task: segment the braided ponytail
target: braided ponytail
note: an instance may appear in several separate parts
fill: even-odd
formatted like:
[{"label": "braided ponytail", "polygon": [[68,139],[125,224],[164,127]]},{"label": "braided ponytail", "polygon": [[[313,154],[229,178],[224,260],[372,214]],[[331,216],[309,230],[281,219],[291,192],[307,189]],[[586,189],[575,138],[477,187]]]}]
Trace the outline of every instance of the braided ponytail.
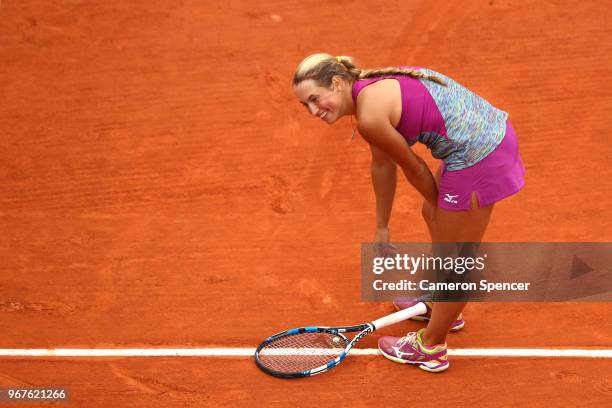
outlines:
[{"label": "braided ponytail", "polygon": [[393,75],[400,75],[409,76],[420,79],[433,81],[443,86],[447,86],[447,84],[441,79],[436,76],[432,75],[428,75],[422,72],[415,69],[394,67],[386,67],[388,68],[373,69],[363,70],[360,72],[359,79],[363,79],[382,76]]},{"label": "braided ponytail", "polygon": [[348,82],[352,82],[361,79],[392,75],[402,75],[420,79],[433,81],[443,86],[448,86],[443,80],[433,75],[428,75],[418,70],[407,68],[391,67],[376,69],[367,69],[363,70],[357,67],[353,62],[352,58],[348,56],[340,56],[334,57],[329,54],[321,53],[310,55],[299,64],[294,75],[293,84],[296,85],[307,79],[312,79],[316,81],[319,86],[330,87],[333,76],[338,76]]}]

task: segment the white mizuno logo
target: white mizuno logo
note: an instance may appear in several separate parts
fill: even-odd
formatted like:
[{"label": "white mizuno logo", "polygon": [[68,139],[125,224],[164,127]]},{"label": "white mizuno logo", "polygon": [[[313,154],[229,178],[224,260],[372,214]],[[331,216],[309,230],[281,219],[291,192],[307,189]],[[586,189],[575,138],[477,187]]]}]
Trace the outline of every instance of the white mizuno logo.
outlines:
[{"label": "white mizuno logo", "polygon": [[400,351],[400,347],[394,346],[392,346],[392,348],[395,352],[395,353],[400,359],[407,358],[413,358],[415,357],[415,353],[414,352],[410,352],[408,353]]},{"label": "white mizuno logo", "polygon": [[452,194],[445,193],[445,198],[444,196],[443,200],[449,203],[456,204],[459,202],[455,199],[459,196],[457,195],[450,195]]}]

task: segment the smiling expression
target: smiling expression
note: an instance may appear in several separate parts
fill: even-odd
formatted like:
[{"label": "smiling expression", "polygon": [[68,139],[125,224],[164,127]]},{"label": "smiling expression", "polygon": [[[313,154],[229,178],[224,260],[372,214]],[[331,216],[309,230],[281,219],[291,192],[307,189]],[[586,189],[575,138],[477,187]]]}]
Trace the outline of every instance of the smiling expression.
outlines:
[{"label": "smiling expression", "polygon": [[343,99],[342,89],[336,81],[332,82],[331,88],[319,87],[313,79],[307,79],[294,86],[294,93],[299,100],[308,110],[312,115],[317,117],[329,124],[332,124],[345,114]]}]

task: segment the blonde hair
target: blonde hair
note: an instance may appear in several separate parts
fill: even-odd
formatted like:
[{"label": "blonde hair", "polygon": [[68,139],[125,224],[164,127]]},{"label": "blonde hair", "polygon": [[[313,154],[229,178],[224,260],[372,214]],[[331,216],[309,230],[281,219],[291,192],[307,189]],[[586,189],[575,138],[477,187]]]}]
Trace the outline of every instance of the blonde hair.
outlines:
[{"label": "blonde hair", "polygon": [[446,87],[447,85],[443,80],[435,76],[426,74],[420,71],[415,69],[395,67],[390,67],[375,69],[359,69],[353,62],[352,57],[346,56],[339,56],[335,57],[329,54],[323,53],[316,53],[305,58],[297,67],[293,79],[293,84],[296,85],[305,80],[310,79],[314,80],[319,86],[326,87],[331,86],[332,78],[337,75],[346,81],[351,83],[357,80],[362,79],[391,75],[403,75],[435,82]]}]

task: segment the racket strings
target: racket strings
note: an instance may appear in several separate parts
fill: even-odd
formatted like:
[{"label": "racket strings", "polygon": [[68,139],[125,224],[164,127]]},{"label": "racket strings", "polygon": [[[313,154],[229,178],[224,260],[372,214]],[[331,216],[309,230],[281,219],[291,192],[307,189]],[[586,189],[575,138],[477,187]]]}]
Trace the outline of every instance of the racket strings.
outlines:
[{"label": "racket strings", "polygon": [[265,346],[260,350],[258,358],[261,363],[268,368],[275,371],[287,373],[292,373],[310,370],[326,364],[340,355],[344,350],[347,343],[344,338],[331,333],[323,332],[315,332],[311,333],[302,333],[280,337],[274,340]]}]

